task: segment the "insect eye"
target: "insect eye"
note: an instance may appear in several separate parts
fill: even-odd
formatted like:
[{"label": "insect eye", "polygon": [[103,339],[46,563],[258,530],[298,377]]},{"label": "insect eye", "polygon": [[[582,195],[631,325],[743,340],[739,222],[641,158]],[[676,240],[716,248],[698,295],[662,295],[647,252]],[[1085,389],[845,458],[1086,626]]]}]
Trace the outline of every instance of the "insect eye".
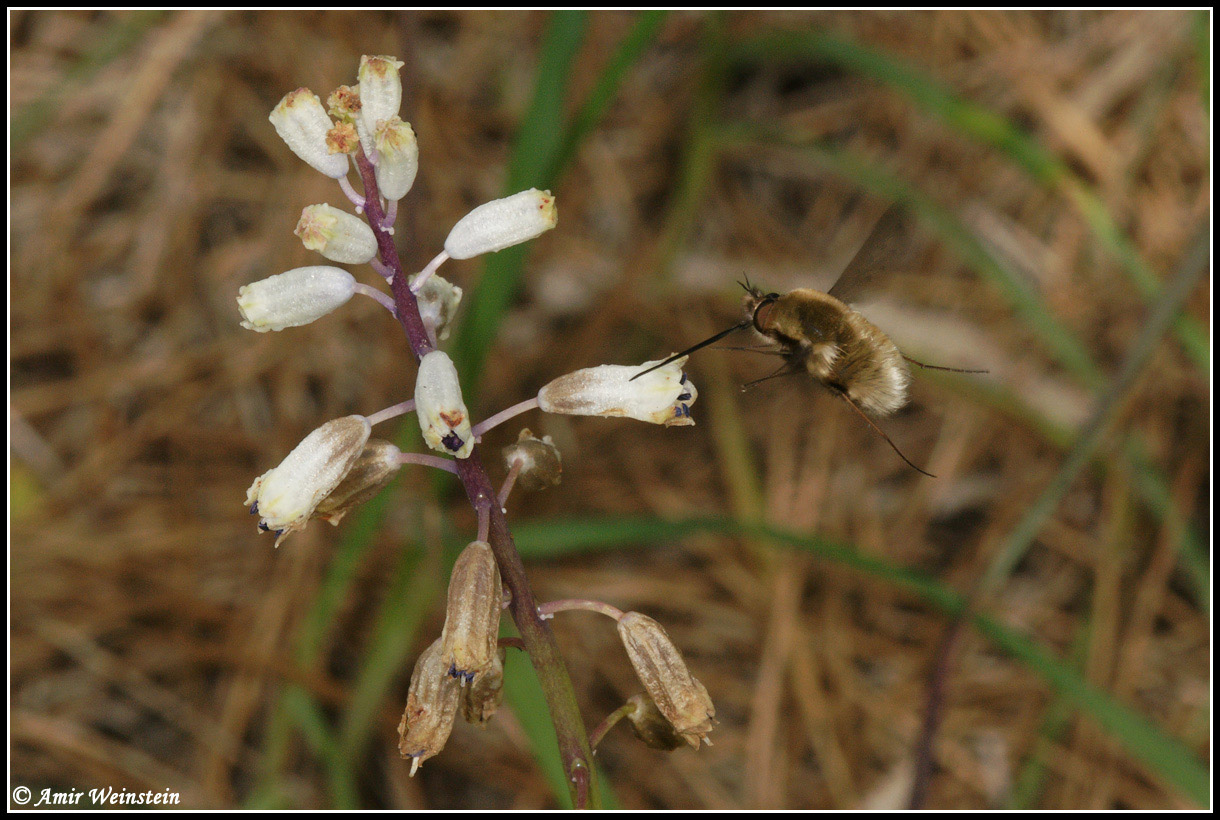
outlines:
[{"label": "insect eye", "polygon": [[768,322],[769,315],[773,308],[775,302],[778,298],[778,294],[770,294],[763,298],[754,311],[753,322],[755,328],[761,332],[764,332]]}]

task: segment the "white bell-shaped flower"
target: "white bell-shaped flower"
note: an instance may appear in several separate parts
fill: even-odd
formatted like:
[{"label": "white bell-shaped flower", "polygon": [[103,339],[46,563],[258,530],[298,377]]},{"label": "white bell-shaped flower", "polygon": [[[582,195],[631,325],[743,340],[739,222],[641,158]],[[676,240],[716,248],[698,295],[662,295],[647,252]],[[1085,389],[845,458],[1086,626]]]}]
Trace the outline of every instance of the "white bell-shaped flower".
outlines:
[{"label": "white bell-shaped flower", "polygon": [[467,410],[463,402],[457,370],[448,355],[435,349],[420,359],[415,389],[416,412],[425,441],[430,448],[460,458],[467,458],[475,443]]},{"label": "white bell-shaped flower", "polygon": [[369,150],[368,139],[376,133],[379,123],[399,115],[402,96],[402,88],[399,69],[405,64],[392,56],[378,55],[362,55],[358,72],[359,94],[361,105],[358,121],[362,140],[366,141],[365,150]]},{"label": "white bell-shaped flower", "polygon": [[605,365],[579,370],[562,376],[545,385],[538,394],[539,406],[545,413],[615,417],[625,417],[668,426],[694,425],[689,408],[697,398],[697,390],[681,369],[688,357],[683,357],[643,375],[633,381],[633,377],[661,361],[647,362],[638,366]]},{"label": "white bell-shaped flower", "polygon": [[278,134],[295,154],[321,173],[336,179],[346,176],[349,168],[348,155],[341,153],[332,153],[327,141],[328,134],[334,126],[319,98],[307,88],[300,88],[285,95],[273,110],[269,117]]},{"label": "white bell-shaped flower", "polygon": [[340,268],[329,266],[308,266],[294,269],[244,286],[239,289],[237,300],[243,320],[242,327],[260,332],[275,331],[311,323],[346,303],[355,292],[356,282],[350,273]]},{"label": "white bell-shaped flower", "polygon": [[418,171],[418,144],[412,127],[395,115],[380,122],[375,132],[374,141],[379,157],[375,172],[379,193],[388,200],[400,200],[412,187]]},{"label": "white bell-shaped flower", "polygon": [[459,221],[448,235],[444,247],[449,257],[455,259],[466,259],[482,254],[497,251],[530,240],[555,227],[557,223],[557,211],[554,197],[549,192],[532,189],[478,206]]},{"label": "white bell-shaped flower", "polygon": [[372,430],[365,416],[354,415],[327,422],[308,435],[279,465],[256,479],[248,491],[246,501],[251,513],[260,516],[260,530],[278,532],[277,545],[289,534],[303,528],[318,506],[343,480],[362,453]]},{"label": "white bell-shaped flower", "polygon": [[365,264],[375,257],[378,249],[375,235],[367,223],[356,216],[326,204],[317,204],[305,207],[294,231],[308,249],[316,251],[329,260],[347,264]]}]

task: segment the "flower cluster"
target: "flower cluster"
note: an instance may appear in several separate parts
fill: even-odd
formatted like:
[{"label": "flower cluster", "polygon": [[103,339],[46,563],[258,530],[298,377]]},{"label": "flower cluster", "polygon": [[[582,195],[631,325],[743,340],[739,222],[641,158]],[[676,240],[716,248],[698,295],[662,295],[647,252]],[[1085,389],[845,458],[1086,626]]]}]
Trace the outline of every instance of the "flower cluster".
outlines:
[{"label": "flower cluster", "polygon": [[[385,488],[405,464],[430,466],[467,476],[473,471],[485,477],[476,444],[488,430],[523,412],[630,418],[667,426],[694,425],[690,409],[698,394],[683,371],[684,357],[645,373],[656,361],[633,366],[603,365],[560,375],[531,398],[475,423],[463,399],[456,366],[436,344],[445,339],[461,302],[462,290],[436,273],[444,261],[469,259],[537,238],[558,223],[555,196],[534,188],[477,206],[453,226],[437,256],[415,275],[407,279],[391,239],[397,206],[416,180],[419,152],[415,131],[400,117],[402,63],[391,56],[363,56],[354,86],[339,86],[323,101],[307,88],[291,91],[274,109],[269,119],[288,147],[311,167],[336,180],[356,213],[324,203],[305,206],[294,231],[306,247],[338,265],[369,265],[396,295],[360,282],[349,271],[328,264],[296,268],[241,287],[237,299],[243,327],[260,332],[278,331],[319,321],[360,293],[376,300],[404,325],[419,361],[413,396],[368,416],[352,415],[329,421],[310,433],[275,467],[255,479],[245,499],[261,530],[276,532],[276,545],[316,517],[337,526],[347,513]],[[478,535],[460,555],[451,573],[443,631],[415,663],[400,731],[400,754],[412,760],[411,771],[442,750],[459,712],[467,722],[483,726],[497,710],[502,696],[505,650],[499,637],[501,613],[515,600],[533,600],[521,572],[501,573],[501,560],[520,567],[512,542],[490,524],[503,511],[514,485],[536,491],[559,483],[562,470],[559,451],[551,440],[522,430],[516,443],[503,449],[507,474],[497,498],[478,506]],[[711,730],[714,710],[705,688],[689,672],[681,655],[656,620],[592,601],[565,601],[512,612],[528,652],[532,641],[551,640],[544,619],[569,608],[595,609],[614,617],[629,660],[646,691],[623,707],[638,735],[656,749],[700,744]],[[407,452],[371,434],[374,425],[409,412],[416,412],[426,452]],[[347,178],[353,164],[365,184],[359,194]],[[539,675],[567,675],[544,665]]]}]

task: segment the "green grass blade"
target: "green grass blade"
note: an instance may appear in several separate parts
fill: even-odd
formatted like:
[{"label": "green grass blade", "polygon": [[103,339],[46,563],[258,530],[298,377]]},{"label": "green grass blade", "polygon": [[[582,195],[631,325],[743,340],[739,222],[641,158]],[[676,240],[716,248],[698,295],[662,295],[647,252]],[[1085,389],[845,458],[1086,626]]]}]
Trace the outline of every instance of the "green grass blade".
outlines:
[{"label": "green grass blade", "polygon": [[[533,99],[520,126],[507,174],[505,195],[532,187],[549,188],[553,181],[544,176],[563,146],[565,105],[572,68],[586,29],[587,14],[568,11],[553,13],[544,38]],[[452,353],[467,402],[473,402],[477,395],[486,357],[491,349],[504,314],[519,287],[530,245],[525,243],[488,255],[484,263],[484,272],[478,284],[467,297],[467,313],[459,328]]]},{"label": "green grass blade", "polygon": [[638,14],[633,25],[598,78],[596,84],[574,116],[563,137],[561,145],[545,168],[541,178],[551,184],[557,181],[572,159],[583,141],[604,116],[616,96],[625,76],[655,39],[667,15],[666,11],[645,11]]},{"label": "green grass blade", "polygon": [[[1161,289],[1161,282],[1093,190],[1061,160],[1034,139],[1001,116],[985,108],[962,99],[932,77],[881,52],[817,30],[771,32],[735,44],[731,54],[736,61],[825,60],[895,88],[924,110],[954,129],[1003,152],[1044,187],[1059,190],[1079,211],[1102,246],[1117,262],[1145,299],[1153,301]],[[1183,315],[1176,322],[1178,336],[1186,352],[1201,371],[1209,373],[1210,347],[1206,331],[1195,319]]]},{"label": "green grass blade", "polygon": [[1208,256],[1208,233],[1205,229],[1201,235],[1202,242],[1196,242],[1196,252],[1189,255],[1160,298],[1145,325],[1125,355],[1123,365],[1112,386],[1100,397],[1058,470],[1039,497],[1028,505],[1025,513],[1009,535],[979,582],[979,596],[988,596],[1008,581],[1009,575],[1026,553],[1076,479],[1102,443],[1119,410],[1154,353],[1160,341],[1206,268]]},{"label": "green grass blade", "polygon": [[[534,558],[612,549],[628,544],[647,544],[670,541],[698,532],[767,540],[779,546],[797,549],[850,568],[914,594],[952,617],[963,613],[966,604],[964,596],[933,578],[823,538],[721,517],[709,517],[672,521],[647,517],[593,519],[563,519],[523,523],[515,529],[522,554]],[[985,615],[975,615],[971,622],[982,635],[1044,679],[1055,692],[1066,698],[1120,741],[1129,754],[1201,806],[1209,804],[1209,772],[1182,743],[1164,734],[1152,722],[1086,682],[1075,669],[1054,657],[1048,649]]]}]

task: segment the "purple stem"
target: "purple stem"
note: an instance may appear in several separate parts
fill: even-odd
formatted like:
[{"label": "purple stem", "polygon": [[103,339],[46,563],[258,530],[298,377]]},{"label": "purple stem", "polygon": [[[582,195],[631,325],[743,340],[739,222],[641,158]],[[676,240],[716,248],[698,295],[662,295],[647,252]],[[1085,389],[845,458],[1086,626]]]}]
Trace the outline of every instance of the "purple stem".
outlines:
[{"label": "purple stem", "polygon": [[[551,629],[538,613],[536,601],[517,550],[487,473],[481,461],[477,443],[467,458],[455,460],[454,465],[468,497],[476,512],[487,510],[489,529],[488,539],[500,570],[502,581],[511,593],[510,612],[541,683],[554,726],[559,749],[574,806],[589,809],[592,792],[590,781],[592,753],[570,678]],[[434,349],[391,236],[377,227],[386,224],[378,195],[373,167],[363,155],[356,155],[355,160],[364,184],[366,216],[374,230],[382,263],[395,274],[390,282],[397,306],[397,315],[417,360]]]}]

